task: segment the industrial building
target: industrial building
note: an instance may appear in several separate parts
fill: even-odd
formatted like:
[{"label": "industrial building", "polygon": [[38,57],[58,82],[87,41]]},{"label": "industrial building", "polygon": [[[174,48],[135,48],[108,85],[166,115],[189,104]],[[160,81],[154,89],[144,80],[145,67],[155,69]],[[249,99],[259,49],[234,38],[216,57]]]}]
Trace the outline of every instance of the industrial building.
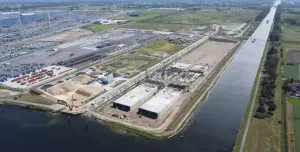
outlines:
[{"label": "industrial building", "polygon": [[158,89],[158,86],[153,84],[145,83],[143,83],[127,93],[115,101],[113,103],[113,107],[125,111],[130,111],[134,109],[139,107],[142,104],[148,100],[153,96],[154,96]]},{"label": "industrial building", "polygon": [[181,90],[176,88],[167,87],[160,91],[152,98],[140,107],[138,113],[145,116],[155,119],[159,118],[163,118],[163,117],[168,115],[172,110],[172,108],[171,108],[180,98],[182,92]]}]

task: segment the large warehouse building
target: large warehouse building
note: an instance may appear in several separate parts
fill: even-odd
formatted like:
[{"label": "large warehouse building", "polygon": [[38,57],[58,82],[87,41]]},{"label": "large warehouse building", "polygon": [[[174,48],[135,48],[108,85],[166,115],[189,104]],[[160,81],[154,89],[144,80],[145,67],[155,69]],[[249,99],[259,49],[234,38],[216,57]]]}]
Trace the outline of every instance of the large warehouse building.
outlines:
[{"label": "large warehouse building", "polygon": [[157,92],[158,88],[158,86],[153,84],[145,83],[138,86],[121,97],[115,101],[113,103],[113,107],[117,108],[124,111],[130,111],[134,109],[139,107],[142,104],[151,98]]},{"label": "large warehouse building", "polygon": [[143,115],[154,119],[161,118],[168,115],[172,110],[171,108],[180,98],[182,90],[181,92],[180,90],[175,88],[167,87],[162,90],[156,95],[140,107],[138,113]]}]

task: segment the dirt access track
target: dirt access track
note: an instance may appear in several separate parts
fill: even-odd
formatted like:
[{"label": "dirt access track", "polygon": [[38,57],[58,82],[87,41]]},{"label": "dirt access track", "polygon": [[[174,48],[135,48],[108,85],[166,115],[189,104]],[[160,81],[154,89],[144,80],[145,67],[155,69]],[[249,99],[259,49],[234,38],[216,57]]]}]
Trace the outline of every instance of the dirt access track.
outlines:
[{"label": "dirt access track", "polygon": [[84,29],[74,28],[75,29],[71,29],[66,31],[60,32],[56,34],[39,39],[36,41],[45,42],[64,42],[74,40],[80,37],[88,35],[93,34],[93,32],[89,30]]}]

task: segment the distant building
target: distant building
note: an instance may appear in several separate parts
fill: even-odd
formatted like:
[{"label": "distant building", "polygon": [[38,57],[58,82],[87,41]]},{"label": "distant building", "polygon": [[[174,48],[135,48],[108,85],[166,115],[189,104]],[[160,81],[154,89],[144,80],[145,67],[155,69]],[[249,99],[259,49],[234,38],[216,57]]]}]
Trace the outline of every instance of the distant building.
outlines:
[{"label": "distant building", "polygon": [[139,17],[141,15],[138,13],[129,13],[128,16],[131,17]]},{"label": "distant building", "polygon": [[147,10],[156,11],[180,11],[185,9],[177,8],[152,8]]}]

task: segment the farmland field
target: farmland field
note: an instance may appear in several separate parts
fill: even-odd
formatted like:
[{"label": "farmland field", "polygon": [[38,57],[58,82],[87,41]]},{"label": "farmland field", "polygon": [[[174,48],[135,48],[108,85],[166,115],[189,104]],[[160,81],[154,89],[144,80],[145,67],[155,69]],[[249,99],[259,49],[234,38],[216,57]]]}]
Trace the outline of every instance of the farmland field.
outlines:
[{"label": "farmland field", "polygon": [[148,11],[144,10],[146,11],[138,11],[134,13],[138,13],[140,15],[137,17],[133,17],[127,16],[119,18],[117,19],[122,20],[126,20],[139,21],[152,18],[163,15],[169,14],[171,12],[162,12],[152,11]]},{"label": "farmland field", "polygon": [[295,80],[299,80],[299,65],[287,65],[285,68],[285,78],[289,79],[293,78]]},{"label": "farmland field", "polygon": [[285,38],[282,40],[289,42],[300,42],[300,27],[298,26],[293,26],[289,25],[291,26],[286,26],[284,30],[283,37]]},{"label": "farmland field", "polygon": [[294,126],[295,137],[296,151],[300,151],[300,99],[297,99],[289,97],[289,99],[288,99],[290,103],[292,103],[293,110]]},{"label": "farmland field", "polygon": [[170,24],[174,23],[181,24],[208,24],[226,22],[248,22],[253,21],[260,11],[256,10],[244,9],[234,9],[218,11],[189,11],[179,12],[174,15],[167,15],[162,17],[158,17],[150,20],[147,20],[147,22],[166,23]]},{"label": "farmland field", "polygon": [[166,31],[176,31],[184,29],[188,29],[194,27],[193,25],[181,24],[168,24],[152,23],[135,23],[133,24],[129,24],[122,26],[123,28],[140,29],[149,30]]},{"label": "farmland field", "polygon": [[174,44],[176,43],[171,43],[166,40],[159,40],[161,41],[157,41],[147,46],[140,48],[139,49],[139,50],[146,51],[154,51],[170,53],[174,53],[182,49],[183,47],[182,45]]}]

